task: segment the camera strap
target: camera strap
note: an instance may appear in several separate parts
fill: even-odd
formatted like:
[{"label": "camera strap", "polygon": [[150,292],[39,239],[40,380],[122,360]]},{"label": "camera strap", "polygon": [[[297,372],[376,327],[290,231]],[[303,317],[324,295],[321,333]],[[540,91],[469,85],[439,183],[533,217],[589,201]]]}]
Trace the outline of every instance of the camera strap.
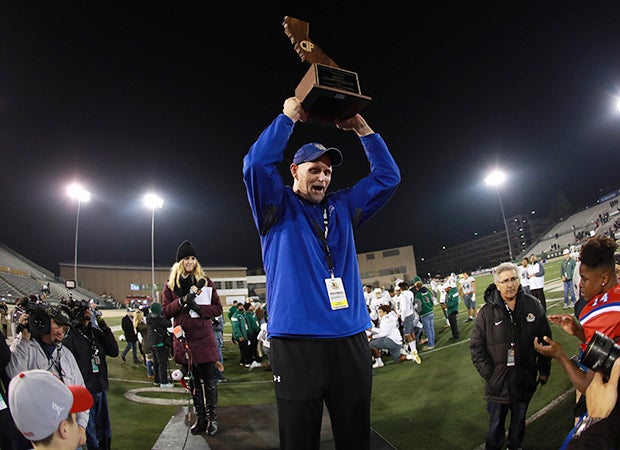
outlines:
[{"label": "camera strap", "polygon": [[96,344],[92,329],[90,330],[90,334],[91,334],[90,338],[84,333],[82,329],[78,328],[73,329],[77,330],[80,335],[89,343],[91,351],[91,357],[93,357],[98,366],[99,363],[100,365],[99,358],[99,349]]}]

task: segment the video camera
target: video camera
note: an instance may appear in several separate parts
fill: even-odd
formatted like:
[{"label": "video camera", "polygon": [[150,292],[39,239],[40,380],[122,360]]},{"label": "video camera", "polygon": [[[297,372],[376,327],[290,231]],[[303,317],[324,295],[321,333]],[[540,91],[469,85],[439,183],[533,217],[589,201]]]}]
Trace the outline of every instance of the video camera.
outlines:
[{"label": "video camera", "polygon": [[84,325],[85,313],[89,308],[89,303],[85,300],[76,300],[71,297],[67,300],[62,299],[61,304],[65,306],[70,316],[71,320],[71,326],[78,327]]},{"label": "video camera", "polygon": [[20,333],[26,326],[33,337],[39,337],[51,333],[51,321],[52,317],[57,323],[70,325],[71,321],[71,316],[65,305],[49,305],[31,296],[25,307],[25,313],[29,315],[27,324],[19,324],[16,328],[16,332]]},{"label": "video camera", "polygon": [[610,376],[612,367],[617,359],[620,355],[620,346],[613,339],[598,331],[596,332],[581,356],[580,361],[583,365],[597,372],[600,372],[608,378]]}]

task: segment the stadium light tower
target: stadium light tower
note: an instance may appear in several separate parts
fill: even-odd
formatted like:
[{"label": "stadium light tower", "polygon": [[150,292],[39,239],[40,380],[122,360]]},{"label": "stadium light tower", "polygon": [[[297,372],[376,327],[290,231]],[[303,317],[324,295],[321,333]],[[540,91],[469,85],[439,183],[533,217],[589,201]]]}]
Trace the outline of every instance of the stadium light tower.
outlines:
[{"label": "stadium light tower", "polygon": [[499,185],[503,183],[506,177],[502,171],[496,170],[488,175],[485,179],[486,185],[495,187],[499,200],[502,216],[504,223],[506,232],[510,261],[513,261],[513,256],[510,239],[509,231],[505,215],[502,201],[499,189]]},{"label": "stadium light tower", "polygon": [[77,265],[78,243],[79,220],[81,205],[82,202],[89,202],[91,195],[91,193],[87,191],[79,184],[73,183],[67,187],[67,193],[71,198],[76,199],[78,203],[77,210],[76,224],[75,233],[74,256],[74,280],[77,287]]},{"label": "stadium light tower", "polygon": [[154,224],[155,210],[163,208],[163,201],[160,197],[155,194],[151,193],[147,193],[144,197],[144,203],[147,207],[151,209],[152,213],[151,234],[151,261],[152,283],[152,302],[155,302],[156,298],[155,274],[154,265]]}]

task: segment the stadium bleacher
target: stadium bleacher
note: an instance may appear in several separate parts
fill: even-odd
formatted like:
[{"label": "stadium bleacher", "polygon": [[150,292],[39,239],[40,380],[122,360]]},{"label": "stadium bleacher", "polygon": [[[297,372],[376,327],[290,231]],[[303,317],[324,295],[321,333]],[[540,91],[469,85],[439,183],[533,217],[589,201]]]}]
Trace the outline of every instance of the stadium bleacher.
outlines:
[{"label": "stadium bleacher", "polygon": [[102,297],[83,288],[69,289],[65,286],[64,281],[55,276],[54,274],[15,252],[4,244],[0,244],[0,297],[6,299],[7,303],[14,303],[20,297],[32,295],[40,295],[44,286],[49,286],[49,292],[46,296],[46,301],[53,303],[59,302],[63,299],[68,298],[70,294],[76,300],[87,300],[94,299],[102,309],[107,308],[115,308],[119,305],[112,299]]},{"label": "stadium bleacher", "polygon": [[561,256],[563,249],[579,249],[582,241],[593,235],[604,233],[619,239],[620,210],[612,206],[609,201],[605,201],[575,213],[555,224],[546,231],[531,248],[526,251],[525,255],[536,254],[551,258]]},{"label": "stadium bleacher", "polygon": [[[617,190],[606,195],[604,200],[596,203],[561,220],[546,230],[532,246],[523,253],[523,255],[535,254],[545,258],[552,258],[560,256],[565,248],[575,252],[579,249],[582,241],[595,234],[605,233],[620,240],[620,208],[618,200],[620,190]],[[100,308],[117,308],[122,306],[113,299],[106,296],[101,296],[80,287],[69,289],[65,286],[64,281],[51,272],[24,257],[0,242],[0,297],[4,297],[9,303],[14,303],[17,298],[33,294],[39,295],[43,286],[48,284],[50,292],[47,297],[48,301],[57,302],[72,295],[73,299],[82,300],[94,299],[98,303]]]}]

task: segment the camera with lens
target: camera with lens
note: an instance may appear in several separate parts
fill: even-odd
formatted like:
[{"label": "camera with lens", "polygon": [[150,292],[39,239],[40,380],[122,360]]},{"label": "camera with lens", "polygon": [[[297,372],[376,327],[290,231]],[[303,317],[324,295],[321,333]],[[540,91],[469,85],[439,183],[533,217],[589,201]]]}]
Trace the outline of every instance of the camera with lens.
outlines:
[{"label": "camera with lens", "polygon": [[590,369],[601,373],[608,378],[610,376],[612,367],[617,359],[620,355],[620,345],[616,344],[613,339],[598,331],[597,330],[581,356],[580,361],[582,364]]},{"label": "camera with lens", "polygon": [[17,333],[21,332],[26,327],[33,337],[40,337],[51,333],[51,320],[53,319],[60,325],[71,325],[71,318],[69,310],[66,305],[49,305],[36,299],[36,295],[31,297],[25,307],[25,312],[28,316],[28,322],[25,324],[19,324],[16,328]]},{"label": "camera with lens", "polygon": [[85,300],[77,300],[72,298],[68,298],[70,299],[61,301],[61,304],[65,307],[68,312],[71,319],[71,326],[81,326],[84,324],[85,314],[89,307],[89,303]]},{"label": "camera with lens", "polygon": [[25,312],[28,316],[28,322],[24,324],[18,324],[16,328],[17,333],[21,332],[25,327],[33,336],[38,337],[50,333],[50,327],[51,323],[47,304],[40,302],[36,296],[30,296],[27,303],[24,308]]}]

